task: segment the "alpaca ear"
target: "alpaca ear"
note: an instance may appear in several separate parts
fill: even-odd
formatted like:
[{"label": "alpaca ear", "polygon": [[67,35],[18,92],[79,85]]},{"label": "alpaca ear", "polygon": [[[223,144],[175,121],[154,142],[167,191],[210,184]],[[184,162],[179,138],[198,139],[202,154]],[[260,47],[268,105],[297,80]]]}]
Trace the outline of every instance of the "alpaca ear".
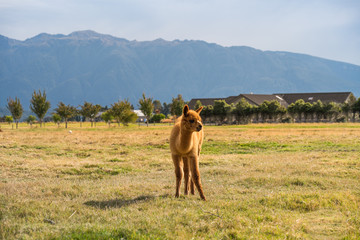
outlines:
[{"label": "alpaca ear", "polygon": [[196,111],[198,114],[202,111],[203,107],[202,105],[201,107],[199,107]]},{"label": "alpaca ear", "polygon": [[183,114],[186,118],[188,115],[189,108],[188,105],[185,105],[183,109]]}]

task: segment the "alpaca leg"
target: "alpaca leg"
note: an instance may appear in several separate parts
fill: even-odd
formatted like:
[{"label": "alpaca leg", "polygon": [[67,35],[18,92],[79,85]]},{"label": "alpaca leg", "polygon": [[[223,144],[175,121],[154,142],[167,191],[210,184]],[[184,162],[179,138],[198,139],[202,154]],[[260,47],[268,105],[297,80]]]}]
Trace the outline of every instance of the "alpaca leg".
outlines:
[{"label": "alpaca leg", "polygon": [[201,182],[200,174],[199,169],[198,160],[197,156],[195,157],[191,157],[190,160],[190,164],[191,170],[192,180],[197,188],[201,198],[202,199],[206,201],[205,195],[204,195]]},{"label": "alpaca leg", "polygon": [[194,182],[191,177],[190,182],[190,190],[192,195],[196,194],[195,193],[195,187]]},{"label": "alpaca leg", "polygon": [[180,156],[176,155],[172,155],[173,162],[175,167],[176,185],[176,190],[175,197],[179,197],[180,195],[180,190],[181,182],[183,175],[183,169],[181,165],[182,165],[181,161],[182,161]]},{"label": "alpaca leg", "polygon": [[187,195],[188,195],[189,191],[190,184],[189,179],[190,181],[190,172],[189,159],[185,157],[183,157],[184,171],[184,181],[185,185],[184,194]]}]

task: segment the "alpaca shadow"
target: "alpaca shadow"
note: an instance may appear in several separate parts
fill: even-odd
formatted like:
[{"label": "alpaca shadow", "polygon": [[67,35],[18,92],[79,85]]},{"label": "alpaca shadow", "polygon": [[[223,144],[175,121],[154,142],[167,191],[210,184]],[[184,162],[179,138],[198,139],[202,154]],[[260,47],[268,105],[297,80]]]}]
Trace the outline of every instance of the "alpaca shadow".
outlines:
[{"label": "alpaca shadow", "polygon": [[120,208],[134,204],[151,201],[156,199],[157,198],[167,198],[168,196],[169,195],[155,196],[144,195],[131,199],[116,199],[104,201],[89,201],[84,203],[84,205],[85,205],[101,209],[118,208]]}]

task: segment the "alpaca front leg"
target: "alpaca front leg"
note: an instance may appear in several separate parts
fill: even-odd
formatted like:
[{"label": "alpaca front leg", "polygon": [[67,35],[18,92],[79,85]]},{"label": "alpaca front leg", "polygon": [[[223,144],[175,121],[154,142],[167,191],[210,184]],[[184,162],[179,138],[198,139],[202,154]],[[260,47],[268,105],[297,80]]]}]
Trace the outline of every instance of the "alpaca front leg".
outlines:
[{"label": "alpaca front leg", "polygon": [[195,157],[191,157],[190,160],[190,164],[191,170],[192,180],[197,188],[199,193],[202,200],[206,201],[206,198],[203,192],[203,188],[202,187],[200,175],[199,168],[198,160],[197,156]]},{"label": "alpaca front leg", "polygon": [[185,157],[183,157],[183,162],[184,166],[183,171],[184,169],[184,182],[185,186],[184,191],[184,195],[188,195],[189,194],[190,180],[189,182],[190,178],[190,172],[189,159]]},{"label": "alpaca front leg", "polygon": [[183,170],[181,165],[181,161],[182,161],[180,156],[176,155],[172,155],[173,162],[175,167],[176,185],[176,190],[175,197],[179,197],[180,195],[180,191],[181,181],[183,177]]}]

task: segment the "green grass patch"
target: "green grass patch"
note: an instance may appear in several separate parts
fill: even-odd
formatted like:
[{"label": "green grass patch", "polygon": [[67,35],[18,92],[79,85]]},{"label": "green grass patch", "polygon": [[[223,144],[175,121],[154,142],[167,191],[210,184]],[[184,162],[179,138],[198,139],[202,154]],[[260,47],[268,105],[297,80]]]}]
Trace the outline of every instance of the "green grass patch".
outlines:
[{"label": "green grass patch", "polygon": [[354,195],[347,193],[338,193],[334,194],[328,193],[301,193],[296,192],[292,193],[282,193],[260,199],[259,201],[263,206],[279,208],[292,211],[305,212],[309,212],[316,211],[322,208],[327,209],[333,209],[340,210],[344,211],[357,208],[357,203],[360,199]]},{"label": "green grass patch", "polygon": [[106,160],[109,162],[114,162],[112,163],[121,162],[127,162],[123,159],[114,158],[112,159]]},{"label": "green grass patch", "polygon": [[261,152],[270,151],[291,151],[290,145],[277,143],[278,142],[246,142],[242,143],[236,142],[214,141],[208,141],[204,143],[202,150],[202,154],[253,154]]},{"label": "green grass patch", "polygon": [[212,140],[204,143],[202,149],[202,154],[216,154],[220,155],[227,154],[254,154],[266,152],[329,152],[360,152],[360,143],[350,143],[346,144],[342,143],[337,143],[325,141],[299,142],[290,142],[286,144],[277,142],[266,141],[240,142],[236,142],[216,141]]},{"label": "green grass patch", "polygon": [[60,170],[60,173],[66,176],[81,176],[91,178],[101,178],[107,176],[112,176],[122,174],[126,174],[131,172],[135,170],[130,167],[110,166],[106,165],[96,164],[85,164],[85,165],[79,168],[69,168]]}]

